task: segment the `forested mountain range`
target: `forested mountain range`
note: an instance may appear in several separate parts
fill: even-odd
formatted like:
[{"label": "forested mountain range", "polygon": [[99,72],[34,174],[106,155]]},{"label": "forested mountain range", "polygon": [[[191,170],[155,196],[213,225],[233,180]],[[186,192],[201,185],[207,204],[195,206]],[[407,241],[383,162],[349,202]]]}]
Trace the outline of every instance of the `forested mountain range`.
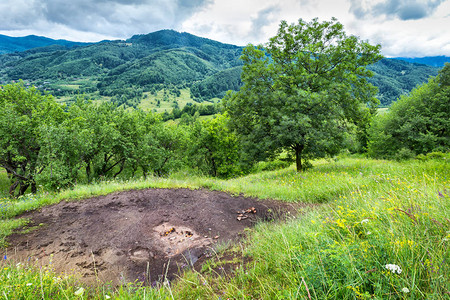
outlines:
[{"label": "forested mountain range", "polygon": [[66,40],[56,40],[45,37],[32,35],[27,36],[23,37],[12,37],[0,34],[0,54],[3,54],[16,52],[20,52],[35,48],[44,47],[54,45],[58,45],[63,46],[68,48],[76,46],[84,46],[90,44],[90,43],[75,42]]},{"label": "forested mountain range", "polygon": [[433,56],[431,57],[412,58],[406,57],[398,57],[397,59],[403,60],[408,62],[415,63],[423,64],[436,67],[443,67],[446,62],[450,62],[450,57],[446,56]]},{"label": "forested mountain range", "polygon": [[[93,44],[69,48],[67,44],[54,45],[31,49],[25,51],[5,54],[0,56],[0,82],[8,82],[21,79],[48,91],[58,97],[69,97],[70,95],[83,93],[93,97],[109,98],[120,105],[136,106],[148,94],[155,94],[164,88],[176,94],[183,89],[189,89],[191,99],[198,102],[209,101],[213,98],[221,98],[227,90],[238,90],[241,84],[240,77],[242,63],[239,59],[243,47],[223,43],[185,33],[181,33],[171,30],[163,30],[144,35],[136,35],[125,41],[105,41]],[[382,105],[387,106],[402,94],[406,94],[418,84],[426,82],[429,76],[435,76],[440,68],[387,58],[369,67],[376,75],[369,80],[379,88],[379,98]]]}]

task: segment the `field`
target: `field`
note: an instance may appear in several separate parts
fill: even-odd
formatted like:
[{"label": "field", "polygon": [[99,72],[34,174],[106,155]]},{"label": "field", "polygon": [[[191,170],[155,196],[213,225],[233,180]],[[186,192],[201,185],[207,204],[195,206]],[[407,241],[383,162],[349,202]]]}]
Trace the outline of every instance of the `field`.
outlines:
[{"label": "field", "polygon": [[[150,178],[146,180],[103,182],[53,193],[40,192],[35,196],[30,195],[17,199],[2,198],[1,239],[3,246],[11,242],[7,237],[14,229],[26,224],[28,220],[14,218],[19,214],[68,199],[75,201],[120,191],[153,188],[170,188],[207,189],[263,199],[272,199],[285,203],[308,203],[312,205],[301,207],[297,214],[283,221],[261,222],[245,230],[246,237],[236,242],[221,244],[215,248],[212,257],[197,268],[183,273],[174,281],[163,280],[150,287],[135,283],[128,283],[116,289],[109,284],[83,285],[75,274],[66,276],[54,272],[52,265],[37,267],[30,262],[16,263],[5,253],[0,270],[0,295],[6,299],[28,298],[63,299],[227,299],[446,299],[450,297],[449,271],[450,207],[450,167],[448,155],[440,158],[426,158],[401,162],[344,157],[334,160],[315,161],[312,169],[298,173],[292,168],[254,174],[245,177],[223,180],[190,176],[186,174],[174,174],[169,178]],[[24,235],[38,234],[41,229],[38,224],[34,224]],[[6,188],[4,173],[0,173],[1,187]],[[110,218],[111,225],[119,221]]]},{"label": "field", "polygon": [[173,95],[169,93],[167,89],[162,89],[153,95],[150,93],[144,93],[145,97],[141,101],[138,107],[145,111],[151,111],[159,113],[167,112],[171,112],[175,105],[181,110],[188,102],[195,103],[191,98],[189,89],[180,89],[180,96]]}]

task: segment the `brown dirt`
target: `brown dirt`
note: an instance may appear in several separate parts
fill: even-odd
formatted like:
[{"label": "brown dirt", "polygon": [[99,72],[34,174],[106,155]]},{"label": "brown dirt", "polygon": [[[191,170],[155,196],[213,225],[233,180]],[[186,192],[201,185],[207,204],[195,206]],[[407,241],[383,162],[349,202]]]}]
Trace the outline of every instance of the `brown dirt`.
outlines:
[{"label": "brown dirt", "polygon": [[5,251],[10,259],[34,261],[40,265],[50,265],[56,272],[79,275],[80,281],[89,284],[97,282],[110,282],[115,285],[136,280],[148,283],[159,282],[166,278],[170,280],[181,270],[191,267],[196,267],[209,256],[215,245],[239,238],[243,233],[244,228],[252,226],[257,220],[266,220],[275,218],[283,212],[296,213],[298,206],[277,201],[263,200],[239,196],[235,197],[223,192],[200,190],[176,189],[149,189],[122,192],[74,202],[61,202],[21,216],[32,219],[25,229],[36,228],[27,233],[17,232],[9,237],[10,247]]}]

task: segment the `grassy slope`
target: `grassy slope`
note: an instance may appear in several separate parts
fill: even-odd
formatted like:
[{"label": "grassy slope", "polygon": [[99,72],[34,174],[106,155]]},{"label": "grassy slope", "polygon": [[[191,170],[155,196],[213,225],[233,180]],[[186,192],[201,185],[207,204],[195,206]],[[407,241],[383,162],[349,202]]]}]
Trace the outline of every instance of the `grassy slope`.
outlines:
[{"label": "grassy slope", "polygon": [[[145,111],[151,111],[159,113],[166,111],[170,113],[174,107],[173,105],[175,100],[177,102],[180,109],[182,109],[188,102],[195,103],[195,101],[191,98],[189,89],[184,89],[180,90],[180,96],[176,97],[164,89],[162,89],[155,94],[157,95],[153,95],[150,93],[145,93],[145,98],[141,100],[139,107],[140,108]],[[161,101],[159,105],[157,105],[157,100]],[[165,97],[165,90],[167,95]]]},{"label": "grassy slope", "polygon": [[[163,285],[158,289],[124,287],[113,295],[121,299],[163,298],[188,299],[240,298],[245,299],[356,299],[403,299],[446,299],[449,295],[449,252],[448,242],[450,238],[450,170],[448,160],[412,161],[403,163],[353,158],[334,162],[318,161],[314,169],[298,174],[291,168],[277,171],[265,172],[227,181],[190,177],[180,174],[170,179],[153,178],[146,181],[106,182],[89,186],[81,186],[55,194],[45,194],[3,203],[3,216],[0,227],[3,236],[20,221],[11,218],[21,212],[69,198],[74,199],[134,188],[158,187],[167,188],[179,187],[198,188],[202,187],[291,202],[328,203],[317,209],[305,211],[300,217],[291,219],[284,223],[264,223],[249,231],[248,238],[238,247],[234,247],[237,257],[234,262],[243,266],[243,256],[251,257],[251,263],[225,276],[214,276],[214,262],[205,265],[204,273],[188,273],[172,286]],[[4,260],[0,269],[0,293],[10,298],[18,297],[18,290],[10,287],[21,287],[26,296],[35,295],[28,286],[41,286],[39,293],[58,298],[76,298],[75,293],[78,289],[70,278],[66,280],[55,278],[42,281],[46,271],[14,266]],[[102,299],[114,293],[103,287],[89,290],[91,297]],[[387,263],[398,265],[402,271],[399,275],[386,268]]]}]

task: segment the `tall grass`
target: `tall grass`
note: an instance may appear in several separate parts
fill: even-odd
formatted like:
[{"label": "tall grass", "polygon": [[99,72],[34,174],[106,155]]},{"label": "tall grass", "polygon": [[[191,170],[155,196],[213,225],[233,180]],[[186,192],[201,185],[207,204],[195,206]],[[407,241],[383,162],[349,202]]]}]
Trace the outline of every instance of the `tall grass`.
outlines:
[{"label": "tall grass", "polygon": [[[171,286],[163,286],[159,289],[127,286],[114,293],[108,289],[107,294],[121,299],[198,299],[231,298],[252,299],[448,299],[450,295],[449,277],[450,203],[450,170],[448,159],[422,161],[395,162],[353,158],[347,158],[336,161],[317,161],[313,169],[298,174],[293,168],[276,171],[264,172],[230,180],[219,180],[175,174],[171,179],[152,178],[148,180],[141,180],[121,182],[104,182],[88,186],[81,186],[55,194],[42,193],[36,197],[23,200],[11,201],[5,210],[0,227],[3,231],[7,223],[10,229],[21,224],[12,224],[12,217],[24,211],[66,199],[77,199],[104,194],[119,190],[153,187],[158,188],[206,188],[251,196],[294,202],[323,203],[319,208],[309,209],[283,223],[261,223],[251,230],[239,251],[242,267],[224,276],[210,275],[206,273],[188,272]],[[0,297],[13,283],[5,279],[3,268],[0,272]],[[102,298],[103,292],[97,288],[86,292],[94,298]],[[69,290],[70,282],[63,290],[75,293],[75,289]]]},{"label": "tall grass", "polygon": [[[332,174],[329,181],[325,182],[324,175],[334,171],[336,177],[345,173],[349,174],[345,186],[335,200],[318,210],[312,210],[284,224],[260,224],[252,233],[245,246],[246,254],[254,260],[245,270],[238,270],[231,279],[208,277],[192,274],[190,281],[180,281],[181,298],[194,298],[200,289],[204,299],[225,293],[226,297],[252,299],[360,299],[450,299],[449,269],[450,211],[450,169],[448,163],[432,161],[426,163],[414,162],[402,163],[347,159],[339,162],[317,166],[309,175],[316,174],[321,185],[335,191]],[[283,183],[285,177],[281,174],[277,178]]]}]

